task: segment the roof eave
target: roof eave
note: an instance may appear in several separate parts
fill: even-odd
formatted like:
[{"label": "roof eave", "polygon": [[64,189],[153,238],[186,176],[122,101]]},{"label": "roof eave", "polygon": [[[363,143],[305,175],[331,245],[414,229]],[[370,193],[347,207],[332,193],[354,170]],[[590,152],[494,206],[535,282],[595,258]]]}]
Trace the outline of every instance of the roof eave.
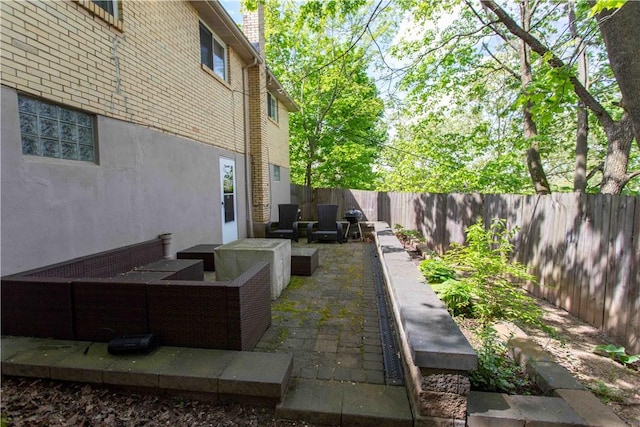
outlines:
[{"label": "roof eave", "polygon": [[247,63],[251,63],[256,61],[260,63],[264,62],[259,53],[236,24],[228,13],[224,8],[219,1],[211,0],[202,1],[200,0],[189,0],[190,4],[196,9],[201,19],[215,31],[216,35],[226,43]]},{"label": "roof eave", "polygon": [[268,67],[266,67],[267,71],[267,89],[283,103],[289,112],[297,112],[301,109],[299,107],[284,88]]}]

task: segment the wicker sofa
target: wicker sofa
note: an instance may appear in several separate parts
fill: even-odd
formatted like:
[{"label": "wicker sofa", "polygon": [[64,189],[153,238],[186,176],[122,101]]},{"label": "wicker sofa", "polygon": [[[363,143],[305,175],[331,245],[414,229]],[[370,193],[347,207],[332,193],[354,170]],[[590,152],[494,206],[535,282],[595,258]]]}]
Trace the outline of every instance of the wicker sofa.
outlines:
[{"label": "wicker sofa", "polygon": [[270,289],[270,267],[268,263],[258,263],[235,279],[227,282],[216,282],[196,280],[175,280],[173,274],[148,272],[132,275],[126,273],[137,267],[163,259],[164,250],[161,238],[144,242],[1,278],[2,334],[93,341],[107,341],[115,336],[152,333],[158,335],[161,345],[240,350],[252,350],[271,322]]}]

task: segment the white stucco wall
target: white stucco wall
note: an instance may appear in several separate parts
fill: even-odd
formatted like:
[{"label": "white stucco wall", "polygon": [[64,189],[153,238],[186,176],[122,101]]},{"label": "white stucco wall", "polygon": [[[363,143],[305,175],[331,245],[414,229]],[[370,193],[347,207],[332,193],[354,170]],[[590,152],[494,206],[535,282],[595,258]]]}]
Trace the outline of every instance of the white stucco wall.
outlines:
[{"label": "white stucco wall", "polygon": [[98,164],[22,155],[16,91],[2,86],[1,99],[1,242],[0,263],[2,276],[153,238],[164,232],[173,232],[172,252],[200,243],[221,243],[221,211],[219,165],[220,156],[235,159],[237,174],[238,237],[247,237],[244,156],[239,154],[103,116],[97,116]]}]

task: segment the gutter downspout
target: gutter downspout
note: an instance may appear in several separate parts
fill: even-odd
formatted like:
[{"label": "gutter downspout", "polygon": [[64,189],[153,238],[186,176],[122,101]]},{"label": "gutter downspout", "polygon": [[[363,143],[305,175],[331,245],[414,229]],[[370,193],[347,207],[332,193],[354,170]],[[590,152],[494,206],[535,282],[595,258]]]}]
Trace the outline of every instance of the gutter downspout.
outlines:
[{"label": "gutter downspout", "polygon": [[260,62],[259,58],[255,57],[253,63],[246,65],[242,67],[243,79],[243,95],[244,117],[244,126],[245,154],[244,158],[245,164],[245,181],[246,189],[245,189],[247,208],[247,230],[249,239],[254,237],[252,207],[252,192],[251,169],[250,144],[250,131],[249,108],[249,104],[248,99],[249,95],[248,80],[248,68],[258,65]]}]

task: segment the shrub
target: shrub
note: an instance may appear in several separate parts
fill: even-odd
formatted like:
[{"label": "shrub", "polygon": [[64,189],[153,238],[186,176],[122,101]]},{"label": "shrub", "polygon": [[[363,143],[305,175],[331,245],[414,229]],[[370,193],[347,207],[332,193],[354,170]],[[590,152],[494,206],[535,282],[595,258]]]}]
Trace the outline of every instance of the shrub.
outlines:
[{"label": "shrub", "polygon": [[460,281],[453,279],[449,279],[443,282],[434,284],[433,283],[432,288],[438,295],[453,316],[474,317],[473,308],[474,293],[473,288],[467,281]]},{"label": "shrub", "polygon": [[472,385],[477,389],[485,391],[509,393],[510,394],[521,392],[525,392],[531,385],[526,376],[522,375],[520,366],[509,357],[506,344],[499,339],[495,330],[491,327],[483,327],[479,334],[482,345],[477,351],[478,359],[478,366],[476,370],[470,371],[469,375]]},{"label": "shrub", "polygon": [[439,284],[449,280],[456,278],[456,271],[440,258],[431,258],[423,261],[419,267],[420,270],[427,280],[429,284]]},{"label": "shrub", "polygon": [[505,220],[495,218],[486,230],[481,219],[466,229],[466,245],[454,243],[446,253],[440,258],[426,260],[421,263],[421,270],[429,282],[445,279],[433,288],[454,315],[463,315],[480,320],[483,325],[487,326],[498,320],[521,322],[542,328],[548,332],[554,331],[542,323],[542,311],[531,296],[526,293],[520,285],[524,281],[535,281],[535,277],[528,273],[525,266],[509,259],[513,249],[511,241],[518,229],[508,230]]}]

